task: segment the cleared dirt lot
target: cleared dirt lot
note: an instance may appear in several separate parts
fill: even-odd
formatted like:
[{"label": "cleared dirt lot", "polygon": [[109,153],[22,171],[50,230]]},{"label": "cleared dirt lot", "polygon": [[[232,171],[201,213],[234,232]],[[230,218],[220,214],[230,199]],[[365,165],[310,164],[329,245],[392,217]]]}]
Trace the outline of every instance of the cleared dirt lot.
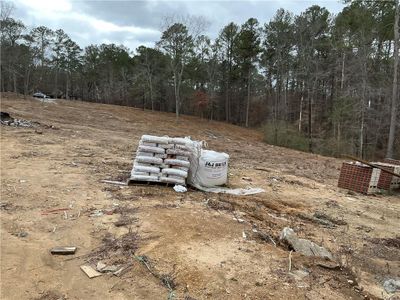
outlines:
[{"label": "cleared dirt lot", "polygon": [[[336,187],[341,160],[265,145],[259,132],[221,123],[208,121],[193,117],[182,117],[178,124],[173,114],[145,112],[138,109],[73,101],[60,101],[49,103],[3,95],[1,109],[18,118],[39,122],[34,128],[1,126],[1,299],[168,299],[279,299],[343,299],[390,298],[381,285],[385,279],[400,276],[400,194],[369,196],[349,193]],[[230,153],[230,185],[234,187],[254,186],[264,188],[266,193],[250,196],[215,195],[192,190],[182,195],[162,186],[118,186],[102,183],[102,179],[123,180],[128,177],[139,138],[143,134],[185,136],[208,141],[209,148]],[[288,272],[289,250],[283,246],[274,244],[254,233],[254,228],[267,234],[277,243],[281,230],[286,226],[292,227],[300,236],[311,240],[329,249],[341,267],[323,266],[326,262],[292,253],[292,272]],[[129,264],[127,271],[119,277],[108,273],[90,280],[78,267],[87,262],[94,264],[100,259],[108,264]],[[51,247],[68,245],[79,247],[74,259],[48,254]],[[320,223],[313,217],[315,212],[323,213],[338,222],[332,226]],[[95,210],[107,210],[110,214],[91,216]],[[129,219],[126,225],[116,227],[115,222]],[[129,243],[117,239],[122,237],[133,237]],[[122,247],[107,248],[113,241]]]}]

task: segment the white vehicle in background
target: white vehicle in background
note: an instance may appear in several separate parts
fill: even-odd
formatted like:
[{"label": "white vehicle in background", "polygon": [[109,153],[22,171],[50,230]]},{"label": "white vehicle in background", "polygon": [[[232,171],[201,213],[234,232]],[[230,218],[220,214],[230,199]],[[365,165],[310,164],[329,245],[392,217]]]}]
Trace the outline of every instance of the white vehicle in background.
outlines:
[{"label": "white vehicle in background", "polygon": [[33,97],[38,99],[39,101],[49,103],[54,103],[56,99],[54,99],[47,95],[41,92],[37,92],[33,94]]},{"label": "white vehicle in background", "polygon": [[33,97],[38,98],[46,99],[47,98],[51,98],[43,93],[39,92],[36,93],[35,94],[34,92]]}]

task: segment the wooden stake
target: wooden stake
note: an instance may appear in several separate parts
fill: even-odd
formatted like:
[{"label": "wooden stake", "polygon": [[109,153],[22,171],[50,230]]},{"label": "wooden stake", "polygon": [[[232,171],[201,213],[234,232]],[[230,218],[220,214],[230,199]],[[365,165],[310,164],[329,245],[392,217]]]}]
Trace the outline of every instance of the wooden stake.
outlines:
[{"label": "wooden stake", "polygon": [[349,155],[343,155],[343,157],[357,161],[367,165],[374,168],[377,168],[383,171],[392,175],[392,176],[399,177],[400,179],[400,174],[397,174],[388,170],[387,170],[382,167],[371,163],[362,159],[357,158]]}]

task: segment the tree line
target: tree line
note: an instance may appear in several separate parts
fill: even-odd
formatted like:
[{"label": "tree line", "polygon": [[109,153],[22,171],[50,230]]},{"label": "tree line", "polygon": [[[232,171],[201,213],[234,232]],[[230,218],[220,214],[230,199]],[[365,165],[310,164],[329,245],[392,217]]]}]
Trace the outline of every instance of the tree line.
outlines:
[{"label": "tree line", "polygon": [[27,95],[40,91],[57,98],[74,99],[139,107],[146,109],[175,112],[177,117],[181,114],[199,115],[204,118],[229,122],[243,126],[261,126],[269,143],[330,155],[353,154],[368,158],[400,156],[400,139],[395,127],[399,127],[398,108],[399,12],[398,0],[379,1],[347,0],[346,5],[340,13],[333,15],[326,8],[314,5],[297,15],[280,8],[271,20],[263,23],[252,17],[242,24],[229,23],[221,29],[218,36],[213,39],[205,35],[206,22],[200,17],[179,17],[167,18],[159,41],[152,47],[139,46],[134,52],[122,45],[109,44],[91,45],[83,49],[61,29],[54,31],[44,26],[28,29],[22,22],[11,17],[12,7],[2,3],[1,28],[1,92],[10,91]]}]

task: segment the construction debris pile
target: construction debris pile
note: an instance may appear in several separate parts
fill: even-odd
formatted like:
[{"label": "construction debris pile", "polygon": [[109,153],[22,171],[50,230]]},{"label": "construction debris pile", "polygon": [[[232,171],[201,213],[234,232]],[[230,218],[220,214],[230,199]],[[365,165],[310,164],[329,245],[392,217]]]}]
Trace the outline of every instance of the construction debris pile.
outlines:
[{"label": "construction debris pile", "polygon": [[33,127],[34,124],[31,122],[26,120],[20,119],[16,119],[10,116],[10,114],[6,112],[1,112],[0,115],[0,123],[3,125],[17,127]]},{"label": "construction debris pile", "polygon": [[264,192],[264,189],[251,187],[234,189],[222,186],[228,184],[228,167],[229,155],[225,153],[202,149],[206,146],[206,142],[192,140],[188,137],[184,138],[178,137],[173,138],[166,136],[161,137],[148,135],[143,135],[140,140],[130,177],[128,184],[145,182],[150,183],[159,182],[169,184],[175,184],[174,190],[177,192],[184,192],[188,191],[183,187],[187,184],[195,188],[206,192],[219,193],[224,193],[236,195],[250,195]]},{"label": "construction debris pile", "polygon": [[186,178],[187,178],[190,165],[189,159],[190,153],[186,143],[191,143],[191,140],[187,138],[178,138],[162,137],[147,135],[143,135],[139,143],[131,175],[130,181],[155,182],[160,182],[183,185],[186,185]]},{"label": "construction debris pile", "polygon": [[339,187],[365,194],[370,194],[379,192],[381,190],[391,190],[400,188],[400,177],[394,175],[400,175],[400,161],[391,159],[384,162],[365,163],[357,162],[343,162],[341,170],[338,185]]}]

